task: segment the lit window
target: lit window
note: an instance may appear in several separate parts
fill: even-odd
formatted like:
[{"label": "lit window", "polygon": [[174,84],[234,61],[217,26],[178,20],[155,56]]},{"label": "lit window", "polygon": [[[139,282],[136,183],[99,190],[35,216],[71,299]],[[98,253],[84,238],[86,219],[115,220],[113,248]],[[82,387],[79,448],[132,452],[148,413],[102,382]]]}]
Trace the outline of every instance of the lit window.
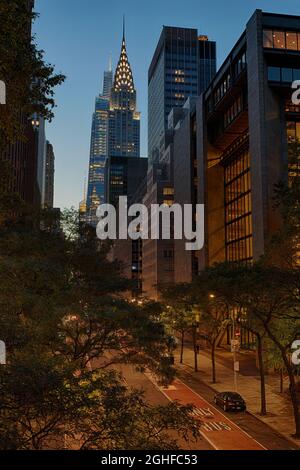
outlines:
[{"label": "lit window", "polygon": [[297,33],[295,32],[287,32],[286,35],[286,48],[290,50],[297,50]]},{"label": "lit window", "polygon": [[273,35],[274,41],[274,48],[283,49],[285,49],[286,45],[285,44],[285,32],[281,31],[274,31]]},{"label": "lit window", "polygon": [[163,195],[167,196],[172,195],[174,195],[174,189],[172,188],[164,188],[163,191]]}]

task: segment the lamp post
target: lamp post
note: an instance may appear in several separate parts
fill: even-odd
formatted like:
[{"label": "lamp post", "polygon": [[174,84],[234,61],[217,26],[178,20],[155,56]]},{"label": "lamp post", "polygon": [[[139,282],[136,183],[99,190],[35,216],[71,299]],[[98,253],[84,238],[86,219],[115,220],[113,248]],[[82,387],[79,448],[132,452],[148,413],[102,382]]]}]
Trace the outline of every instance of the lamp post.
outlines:
[{"label": "lamp post", "polygon": [[233,338],[231,342],[231,346],[233,354],[233,360],[234,380],[234,387],[236,393],[238,390],[238,379],[239,363],[237,360],[237,352],[239,348],[239,340],[237,339],[236,320],[235,316],[235,312],[233,312],[232,317],[233,334]]}]

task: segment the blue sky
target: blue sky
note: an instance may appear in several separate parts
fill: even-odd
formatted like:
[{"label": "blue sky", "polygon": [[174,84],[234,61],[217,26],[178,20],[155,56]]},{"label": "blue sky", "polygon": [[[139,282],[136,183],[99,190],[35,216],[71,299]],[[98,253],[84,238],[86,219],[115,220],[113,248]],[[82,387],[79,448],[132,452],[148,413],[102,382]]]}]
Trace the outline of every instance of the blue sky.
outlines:
[{"label": "blue sky", "polygon": [[36,10],[40,15],[35,24],[34,29],[39,47],[46,51],[46,60],[56,65],[57,71],[67,74],[67,82],[57,90],[56,97],[57,106],[55,120],[47,126],[47,137],[54,146],[56,156],[55,205],[62,208],[73,206],[77,207],[83,196],[84,177],[88,168],[91,120],[95,96],[101,91],[103,70],[107,68],[110,52],[115,66],[120,52],[122,30],[122,15],[126,14],[126,34],[128,55],[133,71],[138,97],[138,107],[142,114],[141,127],[141,154],[146,157],[147,139],[147,71],[163,24],[167,25],[198,28],[199,34],[206,34],[211,39],[217,41],[218,65],[219,67],[243,30],[248,19],[256,8],[277,13],[299,14],[299,0],[216,0],[212,1],[202,0],[126,0],[36,0]]}]

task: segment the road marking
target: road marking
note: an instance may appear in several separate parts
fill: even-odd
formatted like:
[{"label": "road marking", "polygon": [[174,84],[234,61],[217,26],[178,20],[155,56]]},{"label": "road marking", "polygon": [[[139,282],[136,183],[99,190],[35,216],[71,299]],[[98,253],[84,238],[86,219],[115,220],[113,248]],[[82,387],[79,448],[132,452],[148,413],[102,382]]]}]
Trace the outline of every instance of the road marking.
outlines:
[{"label": "road marking", "polygon": [[203,398],[200,395],[179,379],[175,379],[173,383],[176,389],[164,389],[158,385],[153,377],[148,372],[146,374],[150,381],[171,401],[177,401],[183,404],[193,403],[195,407],[195,416],[202,421],[201,435],[205,438],[214,449],[219,450],[268,450],[246,432],[240,428],[232,421],[220,411]]}]

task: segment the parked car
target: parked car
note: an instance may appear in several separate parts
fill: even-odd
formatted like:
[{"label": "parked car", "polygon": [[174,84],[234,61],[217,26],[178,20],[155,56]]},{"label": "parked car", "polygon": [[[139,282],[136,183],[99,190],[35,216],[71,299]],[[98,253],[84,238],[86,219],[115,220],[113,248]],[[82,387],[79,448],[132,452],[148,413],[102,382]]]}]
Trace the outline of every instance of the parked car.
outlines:
[{"label": "parked car", "polygon": [[239,411],[245,411],[246,409],[246,404],[243,398],[238,393],[234,392],[223,392],[215,395],[214,401],[216,405],[222,407],[225,412],[232,410]]}]

